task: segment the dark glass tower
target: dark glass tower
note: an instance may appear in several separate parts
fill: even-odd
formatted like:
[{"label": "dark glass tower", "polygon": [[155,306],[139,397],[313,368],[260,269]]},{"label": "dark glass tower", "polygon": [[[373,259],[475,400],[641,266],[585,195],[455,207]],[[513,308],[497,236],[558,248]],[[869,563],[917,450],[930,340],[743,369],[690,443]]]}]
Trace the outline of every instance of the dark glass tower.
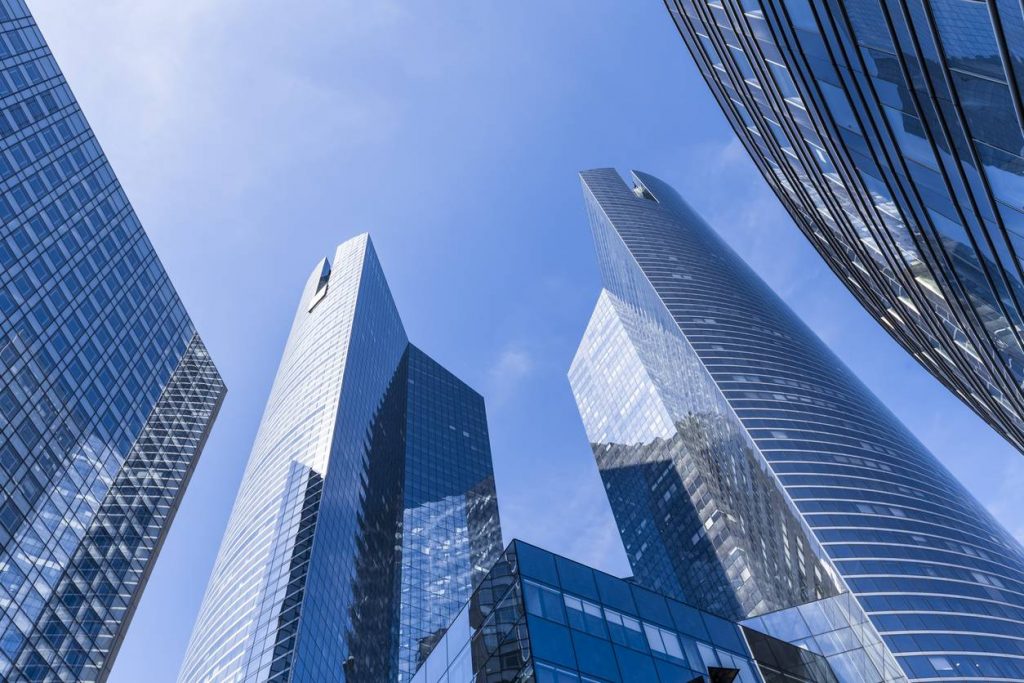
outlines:
[{"label": "dark glass tower", "polygon": [[200,339],[29,12],[20,0],[0,0],[0,488],[0,681],[96,681],[106,677],[226,390]]},{"label": "dark glass tower", "polygon": [[862,304],[916,359],[1017,447],[1024,449],[1024,312],[1024,161],[1023,157],[1024,11],[1016,0],[775,0],[665,1],[699,68],[743,144],[806,236]]},{"label": "dark glass tower", "polygon": [[340,245],[333,260],[320,262],[308,278],[180,676],[182,682],[408,681],[501,550],[501,537],[483,398],[409,342],[368,235],[363,234]]},{"label": "dark glass tower", "polygon": [[[827,656],[842,681],[899,680],[901,674],[889,668],[894,654],[907,679],[1021,680],[1024,668],[1024,550],[670,187],[646,174],[635,173],[631,190],[612,169],[582,173],[605,288],[571,369],[570,379],[637,581],[729,618],[759,617],[755,626],[790,641],[798,623],[811,648]],[[817,638],[818,628],[840,612],[853,620],[849,640],[866,637],[861,655],[835,658],[835,643]]]}]

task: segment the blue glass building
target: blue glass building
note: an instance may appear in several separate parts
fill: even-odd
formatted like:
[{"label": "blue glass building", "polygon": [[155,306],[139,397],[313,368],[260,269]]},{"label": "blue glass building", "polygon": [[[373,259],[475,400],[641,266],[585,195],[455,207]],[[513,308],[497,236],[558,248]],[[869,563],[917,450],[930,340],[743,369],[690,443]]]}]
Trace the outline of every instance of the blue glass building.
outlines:
[{"label": "blue glass building", "polygon": [[412,683],[475,683],[486,681],[513,683],[688,683],[709,680],[713,683],[833,683],[837,680],[824,658],[761,632],[757,632],[626,581],[516,540],[512,542],[466,603],[415,676]]},{"label": "blue glass building", "polygon": [[[827,657],[840,680],[1022,680],[1024,671],[1024,549],[906,429],[670,187],[650,176],[636,172],[632,189],[611,169],[581,174],[605,287],[570,371],[570,379],[637,582],[732,619],[759,618],[758,626],[785,640],[798,640]],[[818,638],[824,621],[810,612],[843,612],[862,648],[836,656],[834,639]],[[802,623],[801,633],[784,633]]]},{"label": "blue glass building", "polygon": [[407,681],[501,551],[501,537],[483,398],[409,342],[368,235],[363,234],[338,246],[334,259],[319,262],[306,284],[180,675],[180,681],[348,681]]},{"label": "blue glass building", "polygon": [[94,681],[106,678],[226,390],[209,356],[32,17],[21,0],[0,1],[0,488],[0,681]]},{"label": "blue glass building", "polygon": [[753,160],[814,247],[862,304],[917,360],[1018,448],[1024,448],[1024,312],[1024,157],[1024,99],[1024,8],[1015,0],[715,0],[665,0],[669,10],[708,85]]}]

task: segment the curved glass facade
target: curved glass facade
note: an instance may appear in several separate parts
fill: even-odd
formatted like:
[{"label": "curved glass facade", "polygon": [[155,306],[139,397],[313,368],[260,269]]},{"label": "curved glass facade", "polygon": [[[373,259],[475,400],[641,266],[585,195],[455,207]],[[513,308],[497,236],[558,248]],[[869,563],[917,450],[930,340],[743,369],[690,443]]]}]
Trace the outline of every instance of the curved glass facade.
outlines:
[{"label": "curved glass facade", "polygon": [[0,0],[0,681],[105,680],[226,391],[218,373],[30,13],[21,0]]},{"label": "curved glass facade", "polygon": [[387,681],[406,681],[502,549],[483,398],[409,343],[368,235],[360,235],[339,246],[333,260],[319,263],[307,281],[180,675],[182,681]]},{"label": "curved glass facade", "polygon": [[915,358],[1017,447],[1024,449],[1024,321],[1024,271],[1024,133],[1022,129],[1024,70],[1024,11],[1017,0],[823,0],[665,0],[670,12],[709,86],[751,156],[804,233],[854,295]]},{"label": "curved glass facade", "polygon": [[[635,173],[636,189],[630,189],[612,169],[582,173],[605,289],[570,371],[570,380],[637,579],[703,608],[735,618],[760,615],[849,591],[887,645],[888,653],[876,647],[866,630],[864,661],[831,664],[843,680],[897,680],[892,654],[910,680],[1019,680],[1024,678],[1024,550],[670,187],[647,175]],[[728,614],[717,592],[703,586],[711,574],[737,599]]]}]

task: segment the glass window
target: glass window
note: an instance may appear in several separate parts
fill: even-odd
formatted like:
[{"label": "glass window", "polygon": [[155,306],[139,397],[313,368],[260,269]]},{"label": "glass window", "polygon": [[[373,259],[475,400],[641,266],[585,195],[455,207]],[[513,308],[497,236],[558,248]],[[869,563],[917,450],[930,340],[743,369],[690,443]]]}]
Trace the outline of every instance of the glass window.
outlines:
[{"label": "glass window", "polygon": [[618,670],[611,643],[606,640],[582,633],[573,632],[572,637],[575,647],[578,668],[583,673],[614,679],[618,678]]},{"label": "glass window", "polygon": [[643,626],[649,647],[654,651],[663,654],[667,653],[662,641],[659,628],[649,624],[644,624]]},{"label": "glass window", "polygon": [[617,643],[626,645],[632,648],[647,651],[646,639],[639,621],[629,616],[605,609],[605,616],[612,640]]},{"label": "glass window", "polygon": [[563,601],[561,593],[531,581],[523,581],[524,593],[527,612],[531,614],[564,624],[566,620],[562,605]]},{"label": "glass window", "polygon": [[[947,61],[952,68],[978,73],[995,79],[1004,80],[1005,76],[1000,54],[996,42],[987,3],[961,0],[932,0],[930,4],[939,32]],[[1020,7],[1014,11],[1020,16]]]},{"label": "glass window", "polygon": [[684,661],[686,659],[684,655],[678,638],[674,633],[661,629],[660,631],[665,651],[665,653],[670,657]]},{"label": "glass window", "polygon": [[676,630],[684,634],[690,635],[702,639],[709,639],[709,635],[702,619],[699,611],[689,606],[679,602],[674,601],[670,601],[669,604]]},{"label": "glass window", "polygon": [[719,666],[717,657],[713,648],[703,643],[698,642],[697,647],[702,661],[705,668]]},{"label": "glass window", "polygon": [[541,619],[531,617],[528,621],[528,627],[534,657],[557,665],[574,668],[576,667],[576,663],[573,646],[569,631],[566,627]]},{"label": "glass window", "polygon": [[642,619],[650,621],[670,628],[673,624],[666,600],[662,596],[642,588],[636,585],[631,586],[637,604],[639,608],[639,615]]},{"label": "glass window", "polygon": [[643,626],[648,643],[652,650],[660,654],[685,662],[686,658],[682,650],[678,636],[670,631],[648,624],[644,624]]},{"label": "glass window", "polygon": [[954,71],[953,78],[960,101],[964,109],[971,135],[976,139],[1010,153],[1019,153],[1022,146],[1022,135],[1008,88],[1005,84]]},{"label": "glass window", "polygon": [[800,28],[816,33],[818,32],[818,26],[815,20],[813,12],[809,3],[805,0],[786,0],[784,4],[791,20],[794,26]]},{"label": "glass window", "polygon": [[[746,646],[737,626],[731,622],[709,614],[705,614],[704,619],[711,637],[712,642],[717,645],[736,652],[746,653]],[[806,632],[806,627],[801,620],[801,624]]]},{"label": "glass window", "polygon": [[601,603],[621,612],[637,615],[636,606],[630,590],[630,584],[626,582],[599,572],[594,575],[600,597]]},{"label": "glass window", "polygon": [[524,576],[534,578],[552,586],[559,586],[559,579],[555,564],[554,556],[524,543],[516,543],[516,554],[518,559],[520,573]]},{"label": "glass window", "polygon": [[535,669],[537,683],[577,683],[581,680],[575,673],[543,664],[538,662]]},{"label": "glass window", "polygon": [[583,600],[583,605],[585,628],[587,632],[604,638],[608,638],[605,622],[602,616],[602,609],[597,605]]},{"label": "glass window", "polygon": [[594,571],[588,567],[561,557],[556,557],[556,563],[561,587],[567,591],[594,600],[600,599],[598,593],[594,578]]},{"label": "glass window", "polygon": [[614,650],[618,660],[623,683],[648,683],[659,680],[651,656],[615,645]]},{"label": "glass window", "polygon": [[597,605],[570,595],[564,595],[564,601],[567,612],[569,626],[573,628],[607,638],[607,633],[601,608]]}]

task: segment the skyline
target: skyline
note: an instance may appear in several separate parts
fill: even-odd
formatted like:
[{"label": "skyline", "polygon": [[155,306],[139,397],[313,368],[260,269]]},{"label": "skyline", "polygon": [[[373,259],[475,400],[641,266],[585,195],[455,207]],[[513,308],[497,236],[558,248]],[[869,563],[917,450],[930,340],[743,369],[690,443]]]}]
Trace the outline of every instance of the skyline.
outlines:
[{"label": "skyline", "polygon": [[[1013,483],[999,500],[999,485],[1024,477],[1024,468],[971,415],[939,396],[930,406],[916,406],[911,396],[918,386],[935,395],[943,389],[911,364],[856,306],[795,231],[729,135],[660,7],[620,12],[595,6],[596,19],[574,17],[560,8],[541,26],[547,59],[564,26],[577,22],[568,44],[601,66],[583,71],[592,78],[608,74],[592,30],[623,49],[643,45],[670,62],[666,75],[690,69],[693,115],[711,136],[659,151],[644,137],[677,134],[684,97],[672,92],[662,94],[673,116],[617,108],[581,127],[572,152],[558,157],[545,148],[592,107],[608,106],[603,97],[581,95],[555,109],[557,125],[535,120],[523,103],[513,109],[528,134],[527,155],[506,142],[482,151],[493,139],[470,119],[484,112],[494,118],[509,101],[491,89],[485,106],[459,116],[456,103],[431,109],[426,126],[385,118],[403,142],[437,135],[438,143],[414,148],[398,174],[382,175],[388,162],[373,159],[373,151],[391,152],[365,120],[345,123],[374,143],[356,150],[343,175],[331,175],[334,161],[306,148],[314,132],[290,133],[303,117],[277,110],[243,131],[249,136],[266,125],[281,136],[297,135],[296,161],[281,166],[291,172],[312,161],[327,179],[303,175],[281,206],[270,200],[282,158],[258,150],[248,173],[229,182],[223,197],[219,175],[183,156],[206,154],[219,161],[202,165],[239,170],[237,155],[251,139],[226,126],[235,109],[204,80],[190,93],[197,73],[218,75],[216,53],[188,54],[200,40],[158,9],[136,9],[116,35],[103,33],[106,16],[83,9],[33,4],[40,22],[100,138],[142,215],[201,330],[212,329],[211,345],[233,391],[175,525],[112,680],[129,680],[153,659],[144,642],[168,619],[168,650],[192,620],[156,606],[181,600],[193,618],[199,604],[185,574],[195,565],[196,583],[203,584],[228,511],[215,497],[233,498],[275,362],[283,345],[291,297],[313,257],[368,226],[378,241],[412,334],[484,395],[490,407],[499,490],[508,533],[621,573],[626,568],[598,488],[566,502],[546,480],[572,473],[596,485],[596,474],[564,380],[564,370],[598,289],[596,271],[588,262],[591,247],[575,186],[578,169],[610,163],[650,168],[702,199],[701,209],[729,227],[728,237],[746,258],[756,251],[743,243],[759,234],[745,210],[729,206],[730,195],[679,161],[687,155],[713,179],[740,179],[751,191],[751,204],[770,218],[772,230],[759,238],[779,247],[750,261],[885,399],[940,456],[959,440],[982,442],[996,471],[988,477],[971,460],[954,469],[987,503],[1006,506],[1000,516],[1020,534],[1021,521],[1009,519]],[[582,510],[604,523],[604,535],[575,527],[556,532],[531,525],[530,507],[551,501],[567,520]],[[203,105],[188,115],[217,124],[204,133],[159,108],[187,92]],[[475,8],[468,24],[506,49],[516,43],[485,29],[499,18]],[[139,85],[116,75],[124,69],[131,75],[170,55],[168,72]],[[632,70],[614,79],[633,99],[653,104]],[[537,256],[528,243],[552,238],[571,259]],[[512,192],[492,166],[511,163],[526,178]],[[541,286],[514,280],[508,261],[529,263]],[[535,103],[548,105],[561,80],[526,89]],[[312,112],[322,104],[323,91],[298,89],[296,101]],[[445,145],[467,153],[441,171],[432,165]],[[412,199],[399,207],[379,187],[385,178]],[[450,294],[465,306],[440,313],[428,302]],[[419,36],[415,18],[395,18],[401,37]],[[621,146],[583,148],[600,133],[622,140]],[[127,61],[124,36],[140,28],[134,50],[138,64]],[[453,78],[438,71],[422,77],[432,86],[452,87]],[[493,295],[512,305],[503,317],[494,315],[486,306]],[[284,226],[294,233],[287,250],[271,240]],[[514,10],[509,25],[515,39],[526,35]],[[353,22],[367,29],[381,19],[361,13]],[[466,46],[455,31],[445,35],[458,51]],[[182,7],[188,21],[203,13],[194,5]],[[293,211],[306,203],[309,207],[295,229]],[[242,229],[252,229],[255,244],[241,244]],[[486,321],[489,333],[471,330],[475,319]],[[425,166],[440,176],[436,181],[419,176]],[[515,472],[525,461],[533,470],[528,478]],[[625,34],[600,33],[606,21]],[[314,13],[319,20],[339,17],[324,9]],[[281,50],[286,41],[278,35],[269,48]],[[101,38],[80,39],[85,26]],[[240,29],[255,36],[252,17]],[[523,206],[549,196],[534,211]],[[247,52],[258,67],[268,60]],[[849,343],[850,335],[862,335],[864,343]],[[196,221],[184,230],[183,214]],[[235,55],[225,69],[240,68]],[[194,234],[206,237],[201,251]],[[538,326],[544,335],[523,331]],[[455,212],[450,203],[467,202]]]}]

